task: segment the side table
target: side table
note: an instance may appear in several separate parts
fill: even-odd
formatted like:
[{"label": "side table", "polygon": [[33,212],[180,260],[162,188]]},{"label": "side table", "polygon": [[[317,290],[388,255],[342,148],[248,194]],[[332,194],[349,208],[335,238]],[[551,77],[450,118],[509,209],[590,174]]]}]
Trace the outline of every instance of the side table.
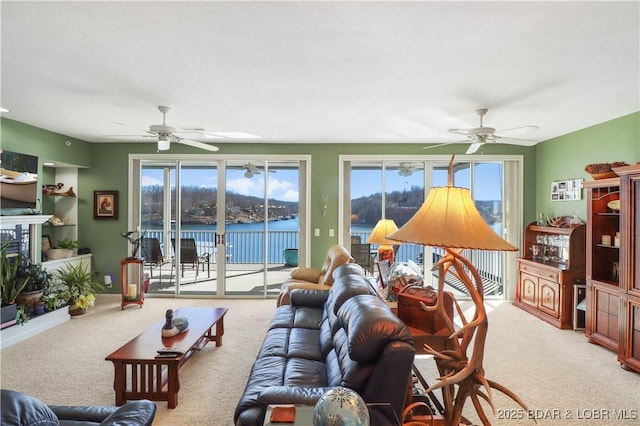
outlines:
[{"label": "side table", "polygon": [[313,425],[314,406],[300,405],[295,406],[296,410],[295,423],[272,423],[270,420],[273,409],[277,405],[268,405],[263,425],[266,426],[309,426]]}]

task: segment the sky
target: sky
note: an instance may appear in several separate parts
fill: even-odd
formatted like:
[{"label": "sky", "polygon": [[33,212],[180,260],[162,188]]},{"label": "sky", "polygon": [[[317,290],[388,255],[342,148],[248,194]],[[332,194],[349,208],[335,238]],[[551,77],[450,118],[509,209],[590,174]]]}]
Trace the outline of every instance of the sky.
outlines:
[{"label": "sky", "polygon": [[[500,165],[494,163],[481,163],[476,166],[475,176],[476,180],[474,198],[481,201],[501,199]],[[289,169],[279,169],[269,173],[268,180],[269,198],[287,201],[298,201],[299,192],[298,187],[298,171]],[[231,191],[244,195],[262,197],[264,188],[264,175],[260,174],[250,178],[244,176],[245,170],[227,169],[227,188]],[[351,193],[353,199],[381,192],[381,170],[357,170],[352,181]],[[217,170],[210,168],[204,169],[183,168],[181,183],[186,186],[210,187],[214,189],[217,185]],[[385,188],[387,192],[395,191],[408,190],[413,186],[423,186],[423,171],[415,171],[409,176],[400,176],[396,170],[386,172]],[[162,185],[162,170],[145,168],[142,174],[142,185]],[[469,168],[456,173],[454,184],[458,186],[469,187]],[[434,177],[433,186],[447,186],[447,170],[436,170]],[[175,181],[175,175],[172,173],[172,185]]]},{"label": "sky", "polygon": [[[501,200],[501,166],[496,163],[478,163],[475,169],[476,184],[474,188],[474,198],[479,201],[496,200]],[[376,192],[380,192],[381,184],[375,185],[371,182],[381,182],[381,170],[359,170],[352,180],[351,195],[353,200]],[[414,172],[409,176],[401,176],[395,170],[386,172],[385,187],[386,192],[409,190],[413,186],[424,187],[424,173],[420,170]],[[460,171],[455,174],[454,186],[469,187],[470,177],[469,168]],[[435,170],[433,180],[433,186],[447,186],[447,170]]]},{"label": "sky", "polygon": [[[298,187],[298,170],[280,169],[273,173],[269,173],[268,186],[268,197],[284,201],[298,201],[299,194]],[[227,189],[233,192],[244,195],[263,197],[264,187],[264,175],[260,174],[249,178],[244,176],[245,170],[227,169]],[[182,169],[181,185],[213,188],[217,187],[217,169],[206,168],[208,169]],[[163,185],[163,171],[159,169],[148,169],[144,168],[142,174],[142,185]],[[172,173],[172,186],[175,182],[175,173]]]}]

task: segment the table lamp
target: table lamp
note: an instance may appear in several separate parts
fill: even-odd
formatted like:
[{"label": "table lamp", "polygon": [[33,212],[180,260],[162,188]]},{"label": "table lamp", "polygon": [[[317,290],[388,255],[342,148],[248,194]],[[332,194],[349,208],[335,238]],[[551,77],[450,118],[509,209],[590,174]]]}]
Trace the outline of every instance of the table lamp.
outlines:
[{"label": "table lamp", "polygon": [[[475,266],[461,254],[463,249],[514,251],[518,249],[499,236],[488,226],[476,208],[468,189],[453,186],[452,170],[454,157],[452,157],[449,167],[448,187],[433,187],[423,204],[413,217],[397,231],[387,236],[389,240],[442,248],[446,253],[433,267],[438,270],[438,297],[435,307],[421,307],[428,311],[437,311],[446,322],[451,333],[450,337],[453,349],[441,353],[425,345],[425,349],[434,356],[441,378],[425,392],[442,388],[445,411],[445,424],[459,424],[466,399],[470,397],[483,424],[488,424],[487,417],[478,401],[483,398],[493,407],[491,389],[496,389],[508,396],[527,410],[520,398],[504,386],[485,378],[482,362],[488,324],[483,297],[483,286],[481,278]],[[445,276],[449,272],[464,284],[475,306],[474,316],[469,320],[460,312],[462,327],[455,331],[452,318],[447,317],[443,303]],[[473,348],[471,355],[466,354],[469,348]]]},{"label": "table lamp", "polygon": [[398,244],[397,241],[390,240],[386,237],[398,230],[398,229],[395,223],[392,219],[380,219],[365,242],[379,245],[378,250],[378,261],[388,260],[391,265],[394,261],[394,250],[392,246],[394,244]]}]

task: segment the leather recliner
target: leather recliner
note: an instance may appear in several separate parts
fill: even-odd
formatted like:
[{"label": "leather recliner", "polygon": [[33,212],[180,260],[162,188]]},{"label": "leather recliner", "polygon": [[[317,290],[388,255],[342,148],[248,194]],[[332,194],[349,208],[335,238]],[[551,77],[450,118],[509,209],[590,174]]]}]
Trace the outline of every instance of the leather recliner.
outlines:
[{"label": "leather recliner", "polygon": [[412,336],[408,329],[382,300],[374,292],[358,264],[346,264],[337,268],[334,273],[335,281],[330,291],[314,290],[295,290],[291,292],[291,304],[277,308],[262,346],[252,367],[245,390],[235,410],[234,419],[236,426],[262,426],[268,404],[299,404],[313,406],[324,393],[333,387],[342,386],[350,388],[359,394],[369,406],[372,426],[397,425],[402,415],[415,353]]},{"label": "leather recliner", "polygon": [[296,289],[308,289],[329,291],[334,280],[333,273],[337,267],[355,261],[347,249],[339,244],[334,244],[328,250],[326,256],[321,268],[305,267],[299,267],[292,270],[288,279],[281,285],[281,289],[277,301],[277,306],[290,304],[290,292]]},{"label": "leather recliner", "polygon": [[152,426],[156,411],[156,405],[148,400],[131,401],[120,407],[112,406],[75,406],[47,405],[32,396],[12,390],[1,389],[1,400],[0,423],[4,426],[18,426],[27,425],[50,426],[58,425],[69,426],[86,426],[95,425],[110,426],[129,425]]}]

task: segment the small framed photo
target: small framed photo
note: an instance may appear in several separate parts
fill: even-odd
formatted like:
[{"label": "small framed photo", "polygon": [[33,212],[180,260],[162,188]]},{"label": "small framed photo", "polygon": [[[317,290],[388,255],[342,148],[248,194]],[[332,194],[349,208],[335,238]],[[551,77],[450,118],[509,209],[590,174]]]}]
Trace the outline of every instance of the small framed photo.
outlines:
[{"label": "small framed photo", "polygon": [[582,200],[582,185],[583,179],[572,179],[574,180],[559,181],[555,181],[551,182],[551,201],[567,201]]},{"label": "small framed photo", "polygon": [[94,219],[118,219],[118,191],[94,191]]}]

